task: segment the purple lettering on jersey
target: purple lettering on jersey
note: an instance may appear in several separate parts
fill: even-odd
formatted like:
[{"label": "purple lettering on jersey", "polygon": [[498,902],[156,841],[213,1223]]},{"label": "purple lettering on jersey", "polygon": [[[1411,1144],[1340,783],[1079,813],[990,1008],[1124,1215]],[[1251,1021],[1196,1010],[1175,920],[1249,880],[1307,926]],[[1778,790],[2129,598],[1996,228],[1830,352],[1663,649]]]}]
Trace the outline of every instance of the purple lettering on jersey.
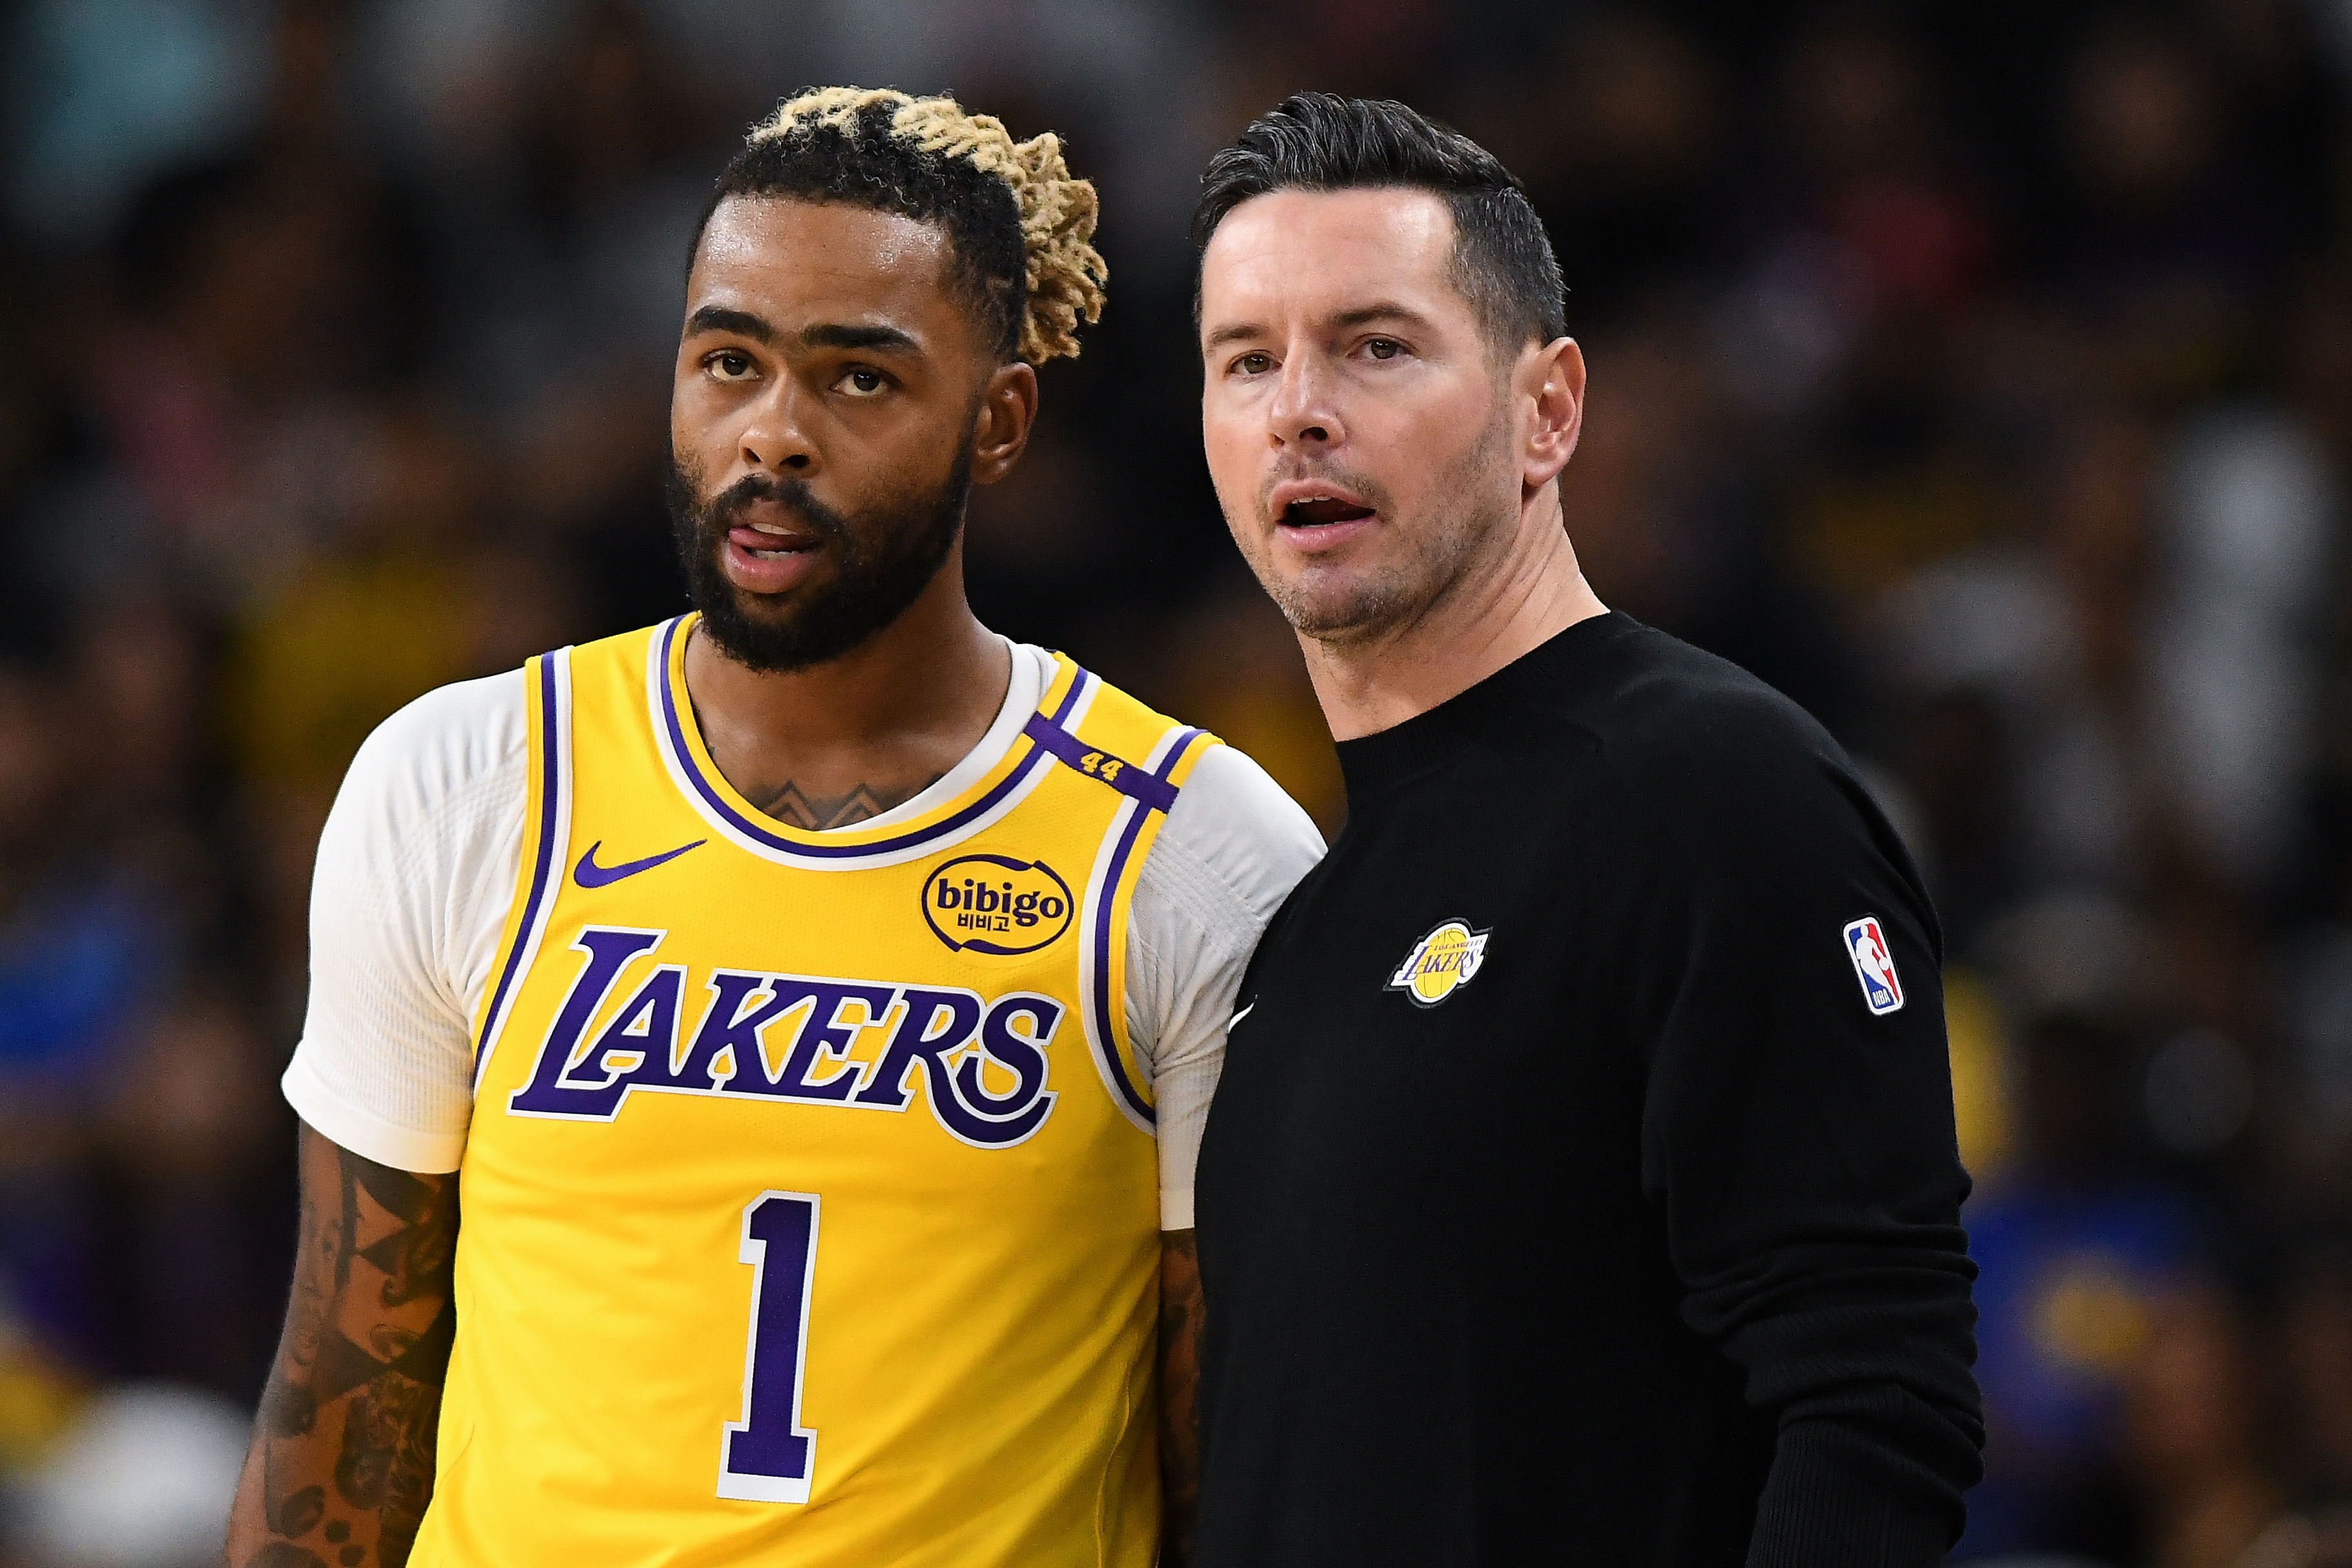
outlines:
[{"label": "purple lettering on jersey", "polygon": [[743,1420],[727,1422],[716,1495],[735,1500],[795,1504],[808,1501],[816,1432],[802,1425],[801,1404],[808,1317],[821,1201],[815,1194],[770,1191],[746,1206],[740,1258],[755,1268],[751,1330],[747,1345]]},{"label": "purple lettering on jersey", "polygon": [[521,1114],[603,1118],[610,1115],[619,1095],[600,1088],[580,1089],[562,1082],[575,1046],[631,960],[657,946],[667,933],[654,930],[585,928],[571,945],[588,956],[538,1054],[530,1083],[509,1097],[509,1111]]},{"label": "purple lettering on jersey", "polygon": [[919,1061],[926,1070],[934,1103],[951,1092],[942,1058],[971,1039],[981,1023],[984,1007],[980,998],[970,991],[910,987],[903,990],[907,1011],[890,1038],[873,1075],[850,1103],[904,1110],[911,1099],[905,1079]]},{"label": "purple lettering on jersey", "polygon": [[[902,1110],[911,1101],[907,1079],[919,1063],[923,1068],[930,1108],[940,1125],[961,1141],[986,1148],[1020,1142],[1036,1131],[1049,1113],[1055,1096],[1045,1089],[1049,1065],[1043,1049],[1065,1009],[1050,998],[1016,993],[986,1008],[977,995],[967,991],[908,987],[903,992],[908,1007],[872,1077],[851,1103]],[[1017,1086],[1002,1098],[986,1092],[979,1058],[968,1055],[952,1066],[948,1059],[978,1036],[982,1052],[1014,1072]],[[1025,1016],[1036,1028],[1036,1033],[1016,1033],[1012,1021]]]},{"label": "purple lettering on jersey", "polygon": [[723,969],[715,972],[707,984],[714,997],[674,1079],[656,1083],[639,1079],[646,1087],[705,1092],[722,1087],[715,1066],[721,1051],[730,1053],[730,1082],[750,1072],[765,1075],[759,1034],[791,1005],[791,999],[770,994],[747,1010],[744,1004],[769,984],[769,977],[760,973]]},{"label": "purple lettering on jersey", "polygon": [[[564,1108],[572,1115],[610,1116],[641,1074],[652,1068],[666,1076],[677,1045],[678,1014],[685,973],[683,965],[661,965],[621,1009],[578,1063],[565,1069],[557,1081],[558,1090],[579,1090],[579,1096],[567,1098]],[[616,1068],[614,1058],[631,1058]]]},{"label": "purple lettering on jersey", "polygon": [[[1024,1141],[1043,1124],[1056,1096],[1045,1089],[1049,1064],[1043,1049],[1065,1009],[1059,1003],[1032,994],[1013,994],[989,1006],[969,990],[904,987],[907,1008],[872,1076],[850,1103],[903,1110],[911,1101],[908,1076],[919,1065],[923,1071],[929,1106],[940,1125],[957,1139],[981,1147],[1002,1147]],[[970,1054],[953,1065],[948,1060],[978,1037],[982,1051],[1015,1073],[1015,1089],[1001,1098],[986,1092],[979,1057]],[[1013,1020],[1026,1016],[1036,1032],[1015,1032]]]},{"label": "purple lettering on jersey", "polygon": [[[764,1058],[755,1050],[738,1053],[738,1072],[727,1086],[730,1091],[821,1102],[847,1100],[860,1076],[854,1066],[816,1080],[810,1078],[825,1058],[845,1056],[863,1028],[887,1013],[897,988],[781,974],[769,980],[775,995],[787,1009],[806,1001],[811,1005],[781,1071],[772,1079],[766,1074]],[[862,1005],[866,1018],[856,1024],[844,1024],[839,1015],[851,1001]]]},{"label": "purple lettering on jersey", "polygon": [[[1015,992],[989,1002],[967,989],[887,984],[719,969],[705,982],[712,999],[681,1056],[678,1046],[687,967],[660,964],[618,1008],[583,1052],[579,1045],[635,959],[659,947],[666,931],[589,927],[571,945],[587,956],[539,1050],[530,1082],[508,1099],[511,1114],[609,1121],[633,1091],[749,1095],[794,1101],[906,1110],[913,1100],[910,1077],[919,1067],[931,1110],[941,1127],[961,1141],[981,1147],[1006,1147],[1030,1137],[1045,1122],[1057,1096],[1049,1087],[1049,1046],[1067,1009],[1048,996]],[[860,1033],[882,1022],[900,1001],[905,1005],[869,1077],[847,1059]],[[778,1018],[806,1009],[780,1068],[772,1075],[761,1037]],[[992,1093],[985,1074],[991,1061],[1013,1074],[1012,1089]],[[718,1058],[731,1058],[723,1076]]]},{"label": "purple lettering on jersey", "polygon": [[[1002,1097],[987,1093],[979,1056],[966,1056],[953,1074],[954,1097],[971,1118],[986,1122],[987,1135],[972,1141],[1008,1144],[1027,1138],[1045,1121],[1056,1096],[1046,1089],[1049,1065],[1045,1051],[1066,1009],[1059,1004],[1040,994],[1016,993],[1001,997],[990,1005],[981,1028],[981,1045],[986,1056],[1016,1074],[1016,1087]],[[1031,1031],[1015,1031],[1014,1020],[1027,1018]],[[972,1137],[971,1131],[950,1125],[961,1136]]]}]

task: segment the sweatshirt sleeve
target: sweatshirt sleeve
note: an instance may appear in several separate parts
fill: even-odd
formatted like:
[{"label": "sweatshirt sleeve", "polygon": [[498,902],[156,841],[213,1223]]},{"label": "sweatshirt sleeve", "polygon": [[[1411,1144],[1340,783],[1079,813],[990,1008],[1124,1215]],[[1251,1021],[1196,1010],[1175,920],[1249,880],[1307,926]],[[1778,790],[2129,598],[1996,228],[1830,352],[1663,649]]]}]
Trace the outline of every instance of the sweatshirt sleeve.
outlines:
[{"label": "sweatshirt sleeve", "polygon": [[1908,855],[1833,742],[1791,704],[1762,689],[1716,693],[1671,718],[1634,784],[1654,812],[1654,841],[1668,845],[1637,904],[1637,988],[1648,1047],[1643,1123],[1643,1184],[1664,1215],[1685,1321],[1745,1372],[1747,1400],[1773,1422],[1776,1438],[1747,1561],[1752,1568],[1923,1568],[1939,1562],[1964,1522],[1963,1494],[1981,1475],[1982,1416],[1974,1378],[1973,1272],[1958,1213],[1969,1184],[1957,1155],[1935,918]]}]

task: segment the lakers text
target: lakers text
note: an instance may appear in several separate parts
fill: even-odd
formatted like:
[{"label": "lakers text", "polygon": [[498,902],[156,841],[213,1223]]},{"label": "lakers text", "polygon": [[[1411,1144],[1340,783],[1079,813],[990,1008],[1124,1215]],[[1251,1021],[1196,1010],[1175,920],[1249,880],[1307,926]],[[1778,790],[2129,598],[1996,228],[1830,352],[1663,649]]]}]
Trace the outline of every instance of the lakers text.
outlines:
[{"label": "lakers text", "polygon": [[511,1115],[609,1121],[635,1092],[710,1094],[894,1111],[908,1110],[917,1080],[940,1126],[965,1143],[993,1149],[1021,1143],[1045,1124],[1057,1096],[1048,1086],[1048,1048],[1067,1008],[1038,993],[1013,992],[988,998],[963,988],[887,984],[717,967],[700,980],[707,1000],[691,1029],[680,1028],[688,993],[687,965],[656,963],[583,1049],[582,1042],[637,961],[656,956],[667,931],[591,926],[571,943],[585,960],[538,1053],[530,1082],[508,1100]]}]

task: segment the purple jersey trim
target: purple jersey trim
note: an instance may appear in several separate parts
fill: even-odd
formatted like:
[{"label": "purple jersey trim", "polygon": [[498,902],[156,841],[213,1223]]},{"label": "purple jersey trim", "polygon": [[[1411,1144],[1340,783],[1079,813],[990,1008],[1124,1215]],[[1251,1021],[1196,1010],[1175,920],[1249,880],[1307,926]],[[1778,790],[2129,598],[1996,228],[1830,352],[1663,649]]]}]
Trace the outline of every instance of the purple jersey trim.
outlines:
[{"label": "purple jersey trim", "polygon": [[486,1015],[475,1060],[477,1076],[509,990],[515,979],[550,882],[550,871],[554,863],[562,752],[553,654],[541,656],[539,665],[542,732],[541,824],[532,881],[509,955]]},{"label": "purple jersey trim", "polygon": [[[1041,712],[1031,714],[1024,732],[1066,765],[1143,803],[1148,807],[1165,813],[1173,804],[1177,791],[1164,780],[1097,748],[1088,745]],[[1108,773],[1095,771],[1107,762],[1117,764]],[[1085,760],[1091,755],[1096,764],[1090,767]]]},{"label": "purple jersey trim", "polygon": [[[1114,900],[1148,811],[1168,812],[1178,793],[1169,775],[1203,731],[1188,728],[1180,733],[1155,772],[1125,765],[1115,781],[1087,771],[1080,761],[1090,749],[1063,727],[1093,677],[1080,668],[1053,714],[1033,713],[1023,731],[1031,746],[1028,754],[983,796],[939,823],[894,838],[853,846],[811,846],[771,833],[735,810],[699,769],[689,746],[676,700],[671,658],[687,618],[680,616],[661,629],[660,698],[663,721],[681,771],[705,805],[748,838],[788,855],[814,859],[838,859],[866,857],[913,847],[952,832],[992,807],[1049,756],[1126,795],[1138,804],[1122,830],[1100,885],[1105,900]],[[1095,923],[1094,1004],[1097,1030],[1118,1096],[1146,1123],[1157,1122],[1154,1108],[1135,1087],[1117,1046],[1108,983],[1111,921],[1108,906]]]},{"label": "purple jersey trim", "polygon": [[1166,811],[1178,792],[1169,776],[1203,731],[1186,728],[1170,748],[1159,769],[1148,775],[1167,805],[1157,804],[1138,790],[1128,791],[1139,803],[1123,829],[1101,883],[1101,895],[1107,905],[1095,925],[1094,1003],[1098,1037],[1102,1040],[1115,1087],[1128,1106],[1143,1121],[1156,1125],[1156,1109],[1134,1086],[1117,1042],[1109,985],[1111,922],[1108,905],[1116,899],[1127,863],[1150,810]]},{"label": "purple jersey trim", "polygon": [[[672,652],[686,619],[682,616],[666,624],[662,631],[660,696],[663,720],[680,769],[700,800],[730,826],[756,843],[792,857],[819,860],[854,859],[902,851],[953,833],[996,805],[1032,773],[1049,753],[1033,738],[1028,754],[987,793],[941,821],[895,837],[845,846],[812,845],[771,832],[734,809],[698,766],[677,709],[670,670]],[[1056,725],[1068,715],[1091,677],[1079,668],[1053,718]]]}]

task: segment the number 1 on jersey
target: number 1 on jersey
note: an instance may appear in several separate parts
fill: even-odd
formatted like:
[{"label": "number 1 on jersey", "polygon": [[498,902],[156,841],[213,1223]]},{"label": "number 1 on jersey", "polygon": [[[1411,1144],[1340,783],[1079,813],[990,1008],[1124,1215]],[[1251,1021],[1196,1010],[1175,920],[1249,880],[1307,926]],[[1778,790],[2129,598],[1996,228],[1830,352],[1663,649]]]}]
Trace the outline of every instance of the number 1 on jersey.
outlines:
[{"label": "number 1 on jersey", "polygon": [[809,1499],[815,1433],[800,1426],[800,1405],[810,1295],[818,1225],[819,1199],[815,1194],[770,1190],[745,1207],[740,1260],[755,1269],[744,1386],[744,1418],[726,1423],[717,1496],[736,1500],[804,1504]]}]

